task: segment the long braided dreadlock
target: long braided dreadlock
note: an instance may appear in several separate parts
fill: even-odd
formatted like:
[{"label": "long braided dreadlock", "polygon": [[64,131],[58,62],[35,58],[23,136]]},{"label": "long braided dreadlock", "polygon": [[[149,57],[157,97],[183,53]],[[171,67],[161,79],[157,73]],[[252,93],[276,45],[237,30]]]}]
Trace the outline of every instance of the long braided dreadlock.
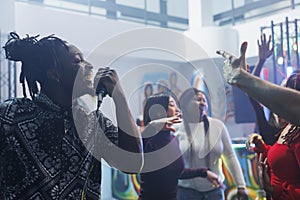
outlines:
[{"label": "long braided dreadlock", "polygon": [[[285,135],[284,135],[283,139],[285,144],[290,144],[297,139],[300,135],[300,126],[294,125],[292,125],[289,129],[287,134]],[[291,74],[287,80],[285,85],[286,87],[300,91],[300,72],[298,71],[296,72]]]},{"label": "long braided dreadlock", "polygon": [[28,89],[31,97],[34,98],[39,91],[37,82],[41,83],[47,79],[47,70],[54,67],[55,69],[59,70],[61,66],[59,61],[58,54],[58,50],[62,47],[68,50],[68,48],[65,42],[59,38],[52,35],[43,38],[38,40],[39,35],[33,36],[28,35],[24,38],[20,38],[18,34],[14,32],[10,33],[11,38],[7,41],[3,48],[5,49],[6,59],[14,61],[21,61],[22,65],[19,80],[22,85],[23,92],[23,96],[27,98],[26,90],[26,86],[25,82],[27,83]]}]

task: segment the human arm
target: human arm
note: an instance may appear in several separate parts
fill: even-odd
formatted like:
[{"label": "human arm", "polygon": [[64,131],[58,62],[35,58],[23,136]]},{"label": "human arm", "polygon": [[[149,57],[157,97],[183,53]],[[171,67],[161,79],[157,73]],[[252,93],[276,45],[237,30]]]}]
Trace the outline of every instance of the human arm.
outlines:
[{"label": "human arm", "polygon": [[243,175],[241,167],[239,163],[236,155],[232,147],[231,140],[227,129],[224,124],[223,127],[221,137],[224,149],[223,151],[222,158],[225,164],[231,173],[235,180],[238,190],[237,188],[237,193],[238,199],[248,199],[248,196],[246,190],[246,186]]},{"label": "human arm", "polygon": [[182,172],[179,178],[180,179],[189,179],[193,178],[198,177],[206,178],[208,176],[207,171],[208,173],[208,169],[206,168],[185,168]]},{"label": "human arm", "polygon": [[[259,132],[268,144],[271,144],[275,143],[276,139],[275,134],[280,130],[274,125],[270,124],[267,120],[265,116],[264,110],[260,103],[253,99],[253,98],[249,97],[249,99],[251,103],[255,113],[256,117],[256,123],[258,127]],[[270,34],[267,42],[266,35],[264,34],[260,36],[260,40],[257,40],[258,50],[258,55],[259,59],[257,63],[252,72],[252,74],[258,77],[259,77],[263,66],[267,58],[268,59],[273,53],[273,48],[270,48],[271,36]]]},{"label": "human arm", "polygon": [[257,101],[250,97],[249,99],[255,112],[256,118],[256,122],[258,127],[258,131],[266,142],[268,144],[274,144],[276,141],[276,137],[275,135],[280,129],[281,128],[277,128],[274,123],[274,125],[272,125],[267,121],[263,108]]},{"label": "human arm", "polygon": [[222,182],[220,180],[218,176],[218,175],[206,168],[185,168],[181,174],[179,178],[180,179],[189,179],[197,177],[207,178],[214,186],[215,187],[220,187],[220,186],[224,187]]},{"label": "human arm", "polygon": [[183,122],[179,114],[175,116],[169,117],[153,120],[148,123],[144,128],[143,132],[142,132],[144,148],[144,152],[148,151],[148,149],[146,147],[147,141],[157,134],[161,131],[164,130],[168,130],[173,132],[177,131],[171,126],[174,124]]},{"label": "human arm", "polygon": [[[257,63],[251,73],[255,76],[259,77],[261,73],[262,68],[267,58],[271,55],[270,52],[269,47],[270,37],[268,43],[266,43],[266,38],[265,33],[262,37],[261,35],[261,44],[258,39],[257,42],[259,55],[259,59]],[[259,102],[258,102],[254,99],[250,97],[249,98],[249,99],[255,113],[256,118],[256,122],[259,133],[263,134],[267,132],[271,125],[268,122],[265,117],[265,114],[263,108],[260,104]]]},{"label": "human arm", "polygon": [[152,130],[156,132],[163,130],[169,130],[173,132],[176,132],[176,129],[173,127],[171,126],[174,124],[181,123],[182,121],[181,114],[177,114],[177,115],[171,117],[167,117],[159,119],[153,120],[146,126],[143,132],[144,133],[146,131]]},{"label": "human arm", "polygon": [[97,73],[95,77],[95,83],[100,83],[104,86],[107,91],[109,96],[113,99],[116,109],[116,117],[118,128],[118,143],[119,151],[118,148],[115,152],[111,152],[112,156],[112,162],[119,168],[126,168],[120,170],[125,171],[129,171],[135,173],[139,172],[143,164],[143,147],[140,133],[139,133],[134,120],[132,116],[125,96],[120,84],[116,71],[112,69],[106,68],[100,68]]},{"label": "human arm", "polygon": [[300,125],[300,92],[287,88],[282,87],[263,80],[256,77],[251,77],[251,75],[243,72],[243,74],[237,86],[254,98],[263,104],[279,116],[295,124]]},{"label": "human arm", "polygon": [[[246,147],[247,149],[255,151],[257,153],[261,153],[265,156],[266,156],[268,151],[271,147],[270,145],[266,145],[263,139],[262,140],[262,136],[256,133],[254,133],[249,135],[246,141]],[[251,146],[251,144],[254,144],[255,146],[253,149]]]},{"label": "human arm", "polygon": [[[169,130],[173,132],[177,131],[171,126],[176,123],[181,123],[182,121],[181,117],[177,115],[177,116],[168,117],[154,120],[150,121],[144,128],[142,134],[143,138],[144,150],[145,154],[149,149],[147,148],[146,147],[146,143],[147,145],[149,139],[150,139],[161,131],[164,130]],[[153,148],[149,148],[151,149]]]},{"label": "human arm", "polygon": [[238,58],[227,52],[223,51],[217,51],[218,54],[222,55],[225,59],[223,70],[223,74],[226,80],[231,84],[239,88],[255,99],[263,104],[267,107],[272,111],[277,114],[281,117],[295,124],[300,125],[300,92],[287,88],[281,87],[277,85],[261,79],[247,72],[247,68],[245,55],[247,47],[247,42],[244,42],[241,46],[241,56]]},{"label": "human arm", "polygon": [[258,77],[259,77],[263,66],[267,58],[268,59],[273,53],[273,46],[270,50],[271,35],[269,35],[269,38],[267,42],[266,37],[266,35],[264,34],[262,35],[261,36],[260,40],[261,41],[257,40],[259,60],[258,61],[252,72],[252,74]]}]

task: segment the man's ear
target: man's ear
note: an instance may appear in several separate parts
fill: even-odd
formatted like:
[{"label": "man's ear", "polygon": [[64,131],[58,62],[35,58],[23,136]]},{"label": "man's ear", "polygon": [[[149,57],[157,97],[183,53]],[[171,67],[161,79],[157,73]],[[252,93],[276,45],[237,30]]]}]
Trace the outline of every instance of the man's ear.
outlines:
[{"label": "man's ear", "polygon": [[60,77],[58,71],[56,69],[52,68],[51,68],[47,70],[47,78],[51,80],[53,80],[57,82],[61,81],[60,80]]}]

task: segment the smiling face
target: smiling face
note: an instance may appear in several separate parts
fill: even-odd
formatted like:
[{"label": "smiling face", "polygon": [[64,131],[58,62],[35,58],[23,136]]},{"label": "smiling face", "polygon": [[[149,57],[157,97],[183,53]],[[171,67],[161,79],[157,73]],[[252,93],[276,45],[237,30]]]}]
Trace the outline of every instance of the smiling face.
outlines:
[{"label": "smiling face", "polygon": [[186,107],[183,109],[185,118],[186,119],[190,122],[192,122],[196,123],[203,120],[203,115],[205,115],[207,111],[208,107],[208,106],[205,94],[199,91],[195,93],[190,91],[188,96],[191,98],[185,98],[188,99],[182,106]]},{"label": "smiling face", "polygon": [[[63,51],[60,55],[61,65],[61,69],[59,73],[59,81],[61,85],[67,93],[73,91],[73,97],[77,97],[82,95],[88,93],[94,94],[93,81],[93,66],[89,62],[85,61],[82,52],[76,47],[72,45],[68,45],[70,51],[61,50]],[[73,89],[74,86],[74,91]]]},{"label": "smiling face", "polygon": [[208,107],[206,96],[201,92],[199,92],[195,95],[195,99],[194,97],[193,102],[195,103],[199,110],[201,116],[204,116],[202,115],[206,114]]}]

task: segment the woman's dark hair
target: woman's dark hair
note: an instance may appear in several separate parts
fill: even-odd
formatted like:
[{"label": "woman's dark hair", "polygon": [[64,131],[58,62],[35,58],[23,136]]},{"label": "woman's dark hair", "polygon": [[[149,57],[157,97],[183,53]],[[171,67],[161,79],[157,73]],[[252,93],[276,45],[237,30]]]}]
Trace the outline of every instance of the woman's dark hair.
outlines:
[{"label": "woman's dark hair", "polygon": [[14,61],[21,61],[21,71],[20,75],[19,80],[22,85],[23,90],[23,94],[26,98],[26,87],[25,82],[26,82],[32,99],[39,91],[38,87],[37,82],[41,83],[47,81],[47,70],[51,68],[60,69],[60,62],[58,56],[58,50],[62,48],[68,50],[66,43],[59,38],[52,35],[43,38],[38,40],[39,35],[35,36],[28,36],[24,38],[20,38],[18,34],[14,32],[10,33],[11,38],[7,41],[3,48],[5,49],[6,59]]},{"label": "woman's dark hair", "polygon": [[[181,110],[183,115],[183,120],[185,131],[187,135],[190,145],[191,145],[189,149],[189,161],[192,165],[193,160],[192,159],[194,155],[193,154],[193,142],[192,133],[189,125],[189,121],[188,121],[186,116],[190,115],[189,114],[188,112],[189,112],[186,105],[187,105],[194,99],[197,94],[197,93],[201,93],[205,95],[206,96],[204,92],[196,88],[188,88],[188,89],[184,91],[181,95],[179,99],[180,105]],[[209,128],[209,123],[208,119],[206,115],[203,115],[202,117],[204,124],[205,135],[206,133],[207,135]],[[207,165],[206,167],[210,168],[210,157],[208,154],[205,158],[206,164]],[[200,114],[199,112],[199,116],[200,118]],[[209,145],[210,145],[209,141],[208,144]]]},{"label": "woman's dark hair", "polygon": [[170,95],[165,93],[158,93],[160,94],[151,95],[151,96],[147,98],[146,103],[144,107],[144,115],[143,113],[144,126],[147,126],[150,122],[151,121],[156,119],[165,118],[168,110]]}]

